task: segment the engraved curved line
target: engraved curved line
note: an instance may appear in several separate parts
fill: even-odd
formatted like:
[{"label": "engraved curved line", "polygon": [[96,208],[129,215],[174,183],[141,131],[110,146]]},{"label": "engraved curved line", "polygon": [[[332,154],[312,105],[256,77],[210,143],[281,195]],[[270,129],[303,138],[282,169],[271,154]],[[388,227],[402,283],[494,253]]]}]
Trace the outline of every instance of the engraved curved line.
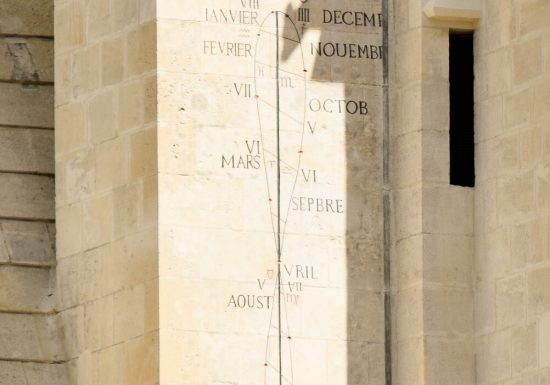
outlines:
[{"label": "engraved curved line", "polygon": [[[298,74],[294,72],[289,71],[282,69],[280,69],[280,71],[293,75],[297,76],[299,78],[296,80],[301,80],[303,76],[303,74]],[[257,61],[257,63],[273,68],[275,68],[276,67],[270,64],[259,61]]]},{"label": "engraved curved line", "polygon": [[[256,102],[258,121],[260,134],[260,138],[262,146],[262,159],[263,161],[266,179],[266,185],[268,194],[269,210],[271,213],[271,202],[272,202],[270,186],[269,181],[269,176],[267,172],[267,167],[265,153],[265,149],[263,143],[263,136],[262,119],[260,111],[258,98],[256,98]],[[254,57],[254,79],[255,95],[258,96],[258,89],[256,72],[256,68],[258,48],[259,40],[261,33],[263,29],[263,25],[272,14],[268,14],[262,21],[261,25],[256,38],[256,43]],[[272,231],[273,235],[276,249],[278,247],[278,243],[275,229],[275,225],[271,217]]]},{"label": "engraved curved line", "polygon": [[[287,326],[288,339],[289,339],[288,343],[289,351],[290,366],[291,374],[291,384],[293,385],[294,383],[294,369],[292,353],[292,346],[291,339],[292,335],[290,329],[290,325],[288,317],[288,312],[287,303],[285,299],[284,303],[285,309],[285,315]],[[283,289],[283,295],[285,292],[283,287]]]},{"label": "engraved curved line", "polygon": [[[300,142],[298,160],[298,166],[295,170],[296,174],[292,188],[286,212],[286,220],[289,217],[292,200],[297,184],[302,158],[305,129],[305,125],[307,96],[307,84],[306,71],[304,68],[303,82],[304,80],[304,103],[303,120],[300,122],[288,114],[283,111],[284,114],[302,125],[302,132]],[[266,349],[266,363],[270,365],[286,382],[292,385],[294,384],[294,375],[292,355],[292,349],[290,339],[288,342],[289,348],[291,375],[291,382],[271,364],[267,361],[269,348],[269,337],[270,333],[268,330]],[[276,246],[279,250],[281,256],[286,232],[286,227],[287,221],[284,221],[284,227],[281,233],[282,237],[281,244],[278,244],[275,232],[273,219],[271,219]],[[297,41],[300,45],[300,50],[302,58],[302,65],[305,65],[303,49],[299,32],[295,24],[287,13],[275,11],[284,14],[287,19],[292,23],[299,40]],[[254,58],[254,62],[258,64],[257,57],[259,39],[264,24],[273,12],[265,17],[260,27],[260,32],[257,37],[256,42],[256,46]],[[271,196],[265,155],[266,151],[262,142],[263,161],[266,172],[266,179],[268,194],[271,203]],[[261,115],[259,107],[259,100],[257,96],[256,101],[260,132],[263,139],[263,133]],[[288,338],[290,338],[290,325],[288,319],[288,312],[286,300],[284,302],[286,323],[287,323]],[[280,285],[280,276],[278,277],[279,285],[274,285],[275,293],[278,291],[284,293],[284,285]],[[256,71],[256,64],[254,70],[254,82],[256,94],[258,96],[258,89]],[[270,330],[273,325],[272,323],[273,317],[274,307],[273,305],[270,318]],[[264,383],[267,383],[267,369],[264,374]],[[263,103],[269,104],[262,99]],[[282,161],[279,156],[278,161]],[[295,168],[287,164],[288,167]],[[278,220],[283,220],[279,217]]]},{"label": "engraved curved line", "polygon": [[[295,122],[299,125],[304,125],[304,121],[300,121],[288,113],[284,111],[279,109],[280,112],[287,117]],[[274,109],[276,109],[276,106],[266,101],[260,97],[258,100],[270,107]]]},{"label": "engraved curved line", "polygon": [[[266,179],[266,186],[268,194],[269,203],[268,208],[271,214],[272,208],[271,202],[272,201],[266,161],[265,150],[263,143],[263,138],[262,119],[260,111],[258,99],[256,97],[256,102],[258,121],[262,146],[263,161]],[[268,18],[272,16],[272,13],[267,15],[261,23],[259,33],[257,34],[254,58],[254,78],[255,94],[258,95],[258,88],[256,72],[257,55],[258,51],[259,38],[260,38],[263,26]],[[271,327],[273,323],[273,317],[275,309],[275,304],[274,302],[271,310],[266,340],[265,359],[265,365],[268,365],[268,361],[270,342]],[[274,238],[275,247],[278,249],[278,242],[274,222],[272,216],[270,219],[272,226],[272,231]],[[264,385],[267,385],[267,368],[264,369]],[[274,300],[278,289],[278,285],[274,285],[273,292],[273,296]]]},{"label": "engraved curved line", "polygon": [[[303,76],[304,86],[304,106],[302,122],[302,132],[300,146],[300,152],[299,154],[297,171],[293,187],[290,195],[291,199],[288,205],[286,217],[288,219],[290,212],[292,200],[296,187],[299,175],[299,171],[301,166],[303,151],[304,137],[306,128],[305,126],[307,110],[306,106],[307,104],[307,84],[306,69],[304,68]],[[292,20],[288,14],[284,13],[285,17],[291,22],[299,39],[300,42],[299,46],[302,59],[302,64],[305,68],[305,59],[300,35],[296,25]],[[286,236],[286,222],[282,230],[281,250],[282,251],[284,247],[284,243]]]},{"label": "engraved curved line", "polygon": [[[297,172],[299,172],[299,170],[295,168],[295,167],[291,165],[287,162],[285,161],[281,158],[278,159],[283,163],[283,164]],[[276,157],[276,154],[268,150],[266,150],[264,151],[271,155],[275,157]]]},{"label": "engraved curved line", "polygon": [[[301,44],[301,42],[300,40],[296,40],[283,36],[280,35],[279,37],[282,39],[283,39],[294,42],[298,44]],[[271,32],[266,30],[264,30],[265,33],[273,36],[277,36],[276,33]],[[282,13],[283,12],[277,11],[278,13]],[[282,14],[286,15],[285,13]]]},{"label": "engraved curved line", "polygon": [[265,362],[278,374],[282,374],[281,375],[283,379],[283,380],[289,384],[293,385],[293,381],[289,380],[284,374],[280,373],[278,369],[272,363],[268,361],[269,362]]}]

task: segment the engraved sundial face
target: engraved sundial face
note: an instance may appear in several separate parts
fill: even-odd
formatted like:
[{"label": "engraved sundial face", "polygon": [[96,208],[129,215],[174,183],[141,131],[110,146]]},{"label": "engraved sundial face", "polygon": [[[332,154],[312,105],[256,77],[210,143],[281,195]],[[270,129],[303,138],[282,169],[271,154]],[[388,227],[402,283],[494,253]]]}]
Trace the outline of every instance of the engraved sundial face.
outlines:
[{"label": "engraved sundial face", "polygon": [[[380,49],[377,0],[336,2],[327,0],[313,2],[304,0],[205,0],[202,19],[200,56],[189,64],[210,82],[204,91],[199,85],[189,92],[188,100],[202,108],[201,112],[188,111],[197,127],[194,140],[203,152],[196,160],[202,191],[215,191],[214,200],[204,200],[207,214],[200,218],[204,227],[198,272],[206,288],[204,312],[188,329],[206,341],[197,355],[197,366],[205,368],[196,384],[281,385],[332,385],[365,384],[367,366],[354,347],[366,352],[382,345],[377,333],[383,314],[378,291],[377,218],[377,195],[379,152],[379,85]],[[365,281],[353,277],[371,274]]]},{"label": "engraved sundial face", "polygon": [[[258,116],[258,124],[266,178],[267,204],[271,218],[274,240],[273,260],[276,273],[276,281],[274,286],[273,305],[270,316],[266,344],[265,369],[265,384],[294,384],[292,349],[292,333],[287,310],[287,301],[297,304],[300,298],[298,293],[302,290],[302,281],[292,282],[294,270],[292,250],[285,250],[285,236],[290,229],[288,225],[294,195],[299,183],[299,177],[303,153],[303,146],[306,127],[306,72],[299,32],[289,15],[278,11],[274,11],[265,17],[257,34],[254,59],[254,87]],[[293,46],[291,51],[298,50],[299,54],[286,61],[281,60],[282,41]],[[306,267],[308,275],[310,268],[313,279],[313,267]]]}]

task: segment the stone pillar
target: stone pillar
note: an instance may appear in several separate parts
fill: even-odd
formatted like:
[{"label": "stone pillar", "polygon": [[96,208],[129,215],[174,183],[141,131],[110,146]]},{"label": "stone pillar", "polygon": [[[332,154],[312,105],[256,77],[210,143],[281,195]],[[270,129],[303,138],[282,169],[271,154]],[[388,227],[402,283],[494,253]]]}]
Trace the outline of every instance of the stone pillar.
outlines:
[{"label": "stone pillar", "polygon": [[[163,0],[158,2],[159,142],[160,382],[164,384],[194,383],[279,384],[279,368],[282,364],[283,383],[330,385],[384,384],[384,353],[382,237],[382,23],[381,1],[340,1],[336,7],[331,1],[231,0],[227,1]],[[281,208],[278,212],[276,130],[280,122]],[[277,268],[282,274],[281,324],[279,329]],[[281,225],[282,258],[278,264],[277,226]],[[346,24],[342,23],[342,10],[346,11]],[[277,119],[277,87],[280,113]],[[283,341],[279,349],[279,330]]]},{"label": "stone pillar", "polygon": [[75,384],[255,384],[379,385],[384,383],[384,341],[382,181],[382,14],[380,1],[330,3],[260,0],[198,1],[192,0],[122,1],[59,0],[56,9],[57,125],[57,192],[59,308]]},{"label": "stone pillar", "polygon": [[57,222],[58,296],[57,307],[64,332],[66,353],[71,374],[71,384],[158,384],[158,229],[156,87],[157,80],[155,2],[127,0],[58,0],[55,5],[56,133],[56,214]]},{"label": "stone pillar", "polygon": [[474,24],[463,21],[436,21],[428,19],[423,10],[423,1],[396,2],[392,63],[392,184],[394,188],[394,261],[395,366],[396,384],[451,384],[462,385],[475,383],[473,334],[473,189],[449,185],[449,93],[448,54],[449,28],[473,29]]}]

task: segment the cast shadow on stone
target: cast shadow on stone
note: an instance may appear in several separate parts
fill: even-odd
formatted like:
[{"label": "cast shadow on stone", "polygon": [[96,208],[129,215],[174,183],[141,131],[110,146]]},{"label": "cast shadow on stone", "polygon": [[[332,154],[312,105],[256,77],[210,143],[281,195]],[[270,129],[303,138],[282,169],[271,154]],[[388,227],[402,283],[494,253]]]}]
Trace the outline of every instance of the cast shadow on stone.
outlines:
[{"label": "cast shadow on stone", "polygon": [[[347,342],[347,385],[381,385],[385,383],[384,317],[383,204],[383,164],[382,141],[383,134],[382,107],[382,60],[363,60],[355,58],[325,57],[317,56],[313,68],[307,68],[311,72],[308,78],[309,83],[328,82],[343,85],[345,101],[368,101],[369,114],[345,114],[345,129],[346,192],[345,201],[346,231],[345,237],[347,276]],[[327,1],[305,2],[300,8],[307,8],[309,13],[318,17],[298,26],[306,37],[308,29],[321,29],[319,40],[322,43],[346,42],[352,34],[329,29],[318,16],[335,5]],[[382,28],[378,28],[379,34],[354,35],[359,41],[372,42],[382,46]],[[378,15],[382,13],[381,1],[365,1],[364,10]],[[288,61],[297,45],[282,43],[282,61]],[[289,5],[285,13],[296,18],[300,10]],[[303,49],[308,55],[315,50],[307,44]],[[284,28],[292,28],[290,19],[286,18]],[[345,8],[346,4],[340,4],[340,9]],[[358,8],[350,2],[349,7]]]}]

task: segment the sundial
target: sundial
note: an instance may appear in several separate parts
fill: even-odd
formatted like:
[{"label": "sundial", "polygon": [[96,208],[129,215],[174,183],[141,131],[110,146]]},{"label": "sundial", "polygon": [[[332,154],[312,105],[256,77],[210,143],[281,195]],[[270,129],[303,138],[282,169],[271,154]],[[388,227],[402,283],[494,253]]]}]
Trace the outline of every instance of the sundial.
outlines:
[{"label": "sundial", "polygon": [[[221,2],[205,0],[205,5],[195,5],[202,20],[200,54],[188,61],[200,78],[194,87],[182,82],[188,109],[184,114],[196,128],[194,141],[200,150],[196,161],[203,214],[197,238],[207,240],[199,244],[197,261],[191,264],[197,275],[189,278],[203,287],[205,304],[186,328],[203,344],[189,365],[203,370],[193,384],[284,385],[322,385],[375,384],[373,375],[368,383],[369,357],[383,357],[383,300],[379,294],[381,281],[379,211],[380,119],[381,44],[378,1],[344,2],[336,7],[332,1],[228,0]],[[187,227],[197,227],[189,218]]]},{"label": "sundial", "polygon": [[[292,334],[287,311],[287,294],[294,295],[297,303],[299,296],[292,293],[292,283],[283,277],[285,266],[292,266],[293,256],[285,250],[284,244],[292,202],[297,185],[304,150],[303,146],[306,127],[306,72],[299,31],[289,15],[279,11],[273,11],[262,22],[256,38],[254,61],[255,74],[254,79],[254,88],[258,117],[258,126],[263,154],[267,193],[267,207],[271,215],[274,240],[273,262],[276,266],[276,283],[274,287],[274,304],[271,310],[266,343],[265,366],[265,384],[294,384],[292,352]],[[282,45],[291,45],[291,49],[300,51],[295,60],[285,61],[281,59]],[[295,293],[302,288],[300,282],[295,282]],[[289,285],[289,289],[285,289],[285,285]]]}]

